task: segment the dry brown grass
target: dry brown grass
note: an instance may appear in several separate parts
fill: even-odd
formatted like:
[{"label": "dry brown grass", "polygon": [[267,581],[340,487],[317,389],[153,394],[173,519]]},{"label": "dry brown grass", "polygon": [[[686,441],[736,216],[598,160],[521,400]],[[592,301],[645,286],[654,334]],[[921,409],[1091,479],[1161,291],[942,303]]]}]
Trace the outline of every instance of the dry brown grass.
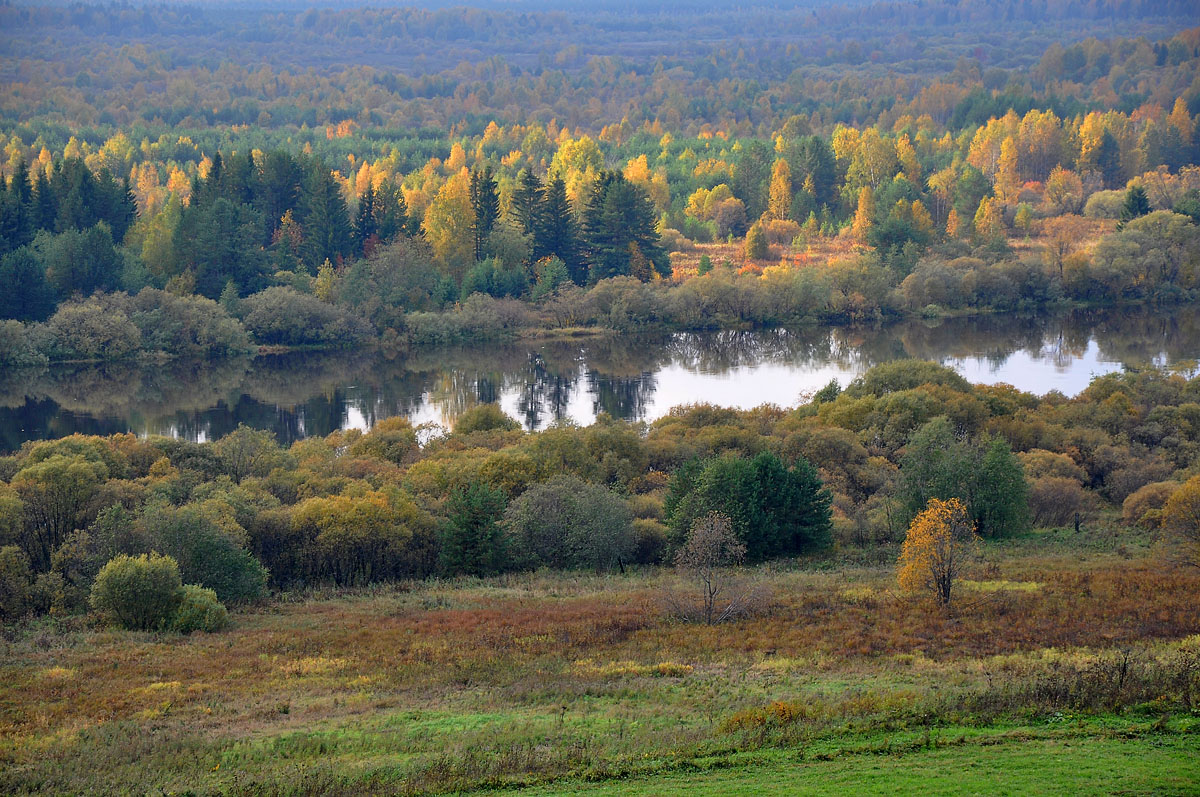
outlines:
[{"label": "dry brown grass", "polygon": [[[822,722],[892,712],[954,689],[978,689],[992,671],[1033,672],[1048,651],[1107,651],[1200,633],[1200,573],[1165,569],[1148,556],[1002,554],[944,611],[896,592],[891,565],[773,571],[760,574],[776,598],[769,611],[732,623],[704,627],[671,620],[660,597],[675,575],[650,572],[621,577],[528,574],[483,582],[425,583],[284,600],[236,615],[236,627],[225,633],[179,637],[45,626],[26,630],[4,644],[0,676],[0,768],[25,785],[37,776],[54,789],[70,791],[74,782],[46,774],[94,760],[114,785],[138,776],[129,761],[147,757],[160,762],[165,783],[190,787],[196,774],[225,761],[231,776],[285,777],[255,757],[230,760],[231,751],[299,743],[321,727],[349,737],[346,765],[354,770],[354,745],[403,752],[437,789],[466,776],[446,750],[499,744],[513,756],[553,729],[570,737],[604,739],[596,749],[556,748],[553,760],[528,761],[528,773],[576,768],[711,739],[725,717],[778,700],[809,705]],[[361,729],[432,716],[446,727],[400,738],[385,729],[360,742]]]}]

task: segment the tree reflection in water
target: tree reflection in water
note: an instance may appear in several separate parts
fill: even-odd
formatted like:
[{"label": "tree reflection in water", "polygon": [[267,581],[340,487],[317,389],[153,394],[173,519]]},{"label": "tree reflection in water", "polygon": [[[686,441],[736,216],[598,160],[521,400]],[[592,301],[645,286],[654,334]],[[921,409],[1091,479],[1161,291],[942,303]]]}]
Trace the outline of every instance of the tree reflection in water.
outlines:
[{"label": "tree reflection in water", "polygon": [[[531,429],[568,419],[587,424],[600,412],[629,420],[654,420],[648,415],[665,411],[662,400],[704,401],[703,379],[728,380],[767,366],[792,381],[821,372],[834,372],[843,382],[879,363],[905,358],[932,359],[959,366],[977,378],[987,378],[1016,356],[1086,380],[1087,370],[1099,363],[1128,368],[1181,363],[1200,357],[1200,309],[1179,308],[1169,311],[1088,310],[1056,315],[990,316],[929,321],[917,320],[888,326],[675,334],[649,338],[620,337],[586,341],[423,349],[392,361],[368,352],[341,352],[145,365],[127,363],[0,371],[0,450],[11,451],[27,440],[63,436],[74,432],[164,434],[195,440],[216,439],[242,424],[271,430],[283,444],[353,425],[368,427],[394,414],[449,425],[459,413],[480,403],[497,401]],[[672,382],[683,372],[702,388],[685,394]],[[746,407],[769,398],[748,394],[737,400]],[[1047,384],[1018,384],[1018,388],[1045,393]]]}]

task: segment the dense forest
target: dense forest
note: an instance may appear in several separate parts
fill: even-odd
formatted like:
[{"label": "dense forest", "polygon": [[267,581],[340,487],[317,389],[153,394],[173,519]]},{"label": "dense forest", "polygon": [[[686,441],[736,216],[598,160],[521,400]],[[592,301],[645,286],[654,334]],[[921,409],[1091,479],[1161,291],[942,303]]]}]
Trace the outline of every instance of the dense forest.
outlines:
[{"label": "dense forest", "polygon": [[[222,355],[258,345],[325,347],[380,342],[389,347],[579,327],[676,329],[857,320],[904,314],[1032,308],[1066,302],[1179,301],[1196,290],[1200,194],[1195,67],[1200,58],[1197,29],[1159,40],[1119,39],[1049,46],[1031,68],[998,74],[962,58],[948,81],[916,89],[890,78],[862,79],[891,97],[867,123],[842,124],[848,112],[829,97],[817,109],[762,121],[765,139],[740,123],[622,119],[591,133],[550,122],[490,123],[478,134],[388,139],[373,118],[345,118],[322,129],[191,120],[205,126],[193,135],[148,135],[144,121],[95,140],[78,124],[66,141],[46,113],[18,125],[6,144],[6,187],[0,198],[0,362],[16,364],[157,354]],[[1114,99],[1118,83],[1137,106]],[[195,143],[218,132],[217,149]],[[619,72],[592,78],[619,84]]]},{"label": "dense forest", "polygon": [[1187,298],[1195,290],[1200,37],[1185,3],[938,3],[872,3],[868,17],[846,4],[734,9],[712,2],[670,9],[599,5],[575,14],[554,8],[256,10],[207,6],[4,6],[0,136],[7,140],[0,170],[0,363],[237,353],[259,346],[405,345],[580,327],[674,329],[876,319],[900,315]]}]

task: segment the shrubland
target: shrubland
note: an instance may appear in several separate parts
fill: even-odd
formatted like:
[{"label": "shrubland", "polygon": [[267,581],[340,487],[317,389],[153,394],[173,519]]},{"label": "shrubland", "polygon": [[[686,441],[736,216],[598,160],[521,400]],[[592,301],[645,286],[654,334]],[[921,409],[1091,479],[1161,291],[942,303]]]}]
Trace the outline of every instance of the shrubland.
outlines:
[{"label": "shrubland", "polygon": [[728,519],[750,563],[825,554],[844,546],[894,545],[931,499],[961,501],[972,528],[988,540],[1016,539],[1036,526],[1083,526],[1118,513],[1131,528],[1149,529],[1184,553],[1193,541],[1189,499],[1200,441],[1200,379],[1154,371],[1099,376],[1077,398],[1022,393],[1005,386],[972,386],[951,370],[933,363],[899,361],[874,368],[842,389],[835,382],[795,409],[764,406],[744,411],[701,405],[679,407],[648,426],[601,417],[588,428],[559,423],[539,432],[526,432],[493,405],[481,405],[461,415],[453,431],[418,430],[396,417],[365,433],[350,429],[280,447],[270,434],[243,427],[212,443],[123,435],[30,442],[0,463],[0,544],[16,547],[5,570],[6,614],[63,616],[84,610],[93,581],[109,559],[155,553],[172,556],[185,582],[212,590],[222,602],[239,605],[276,591],[328,585],[353,586],[435,576],[488,575],[547,567],[606,571],[672,562],[695,522],[715,512]]}]

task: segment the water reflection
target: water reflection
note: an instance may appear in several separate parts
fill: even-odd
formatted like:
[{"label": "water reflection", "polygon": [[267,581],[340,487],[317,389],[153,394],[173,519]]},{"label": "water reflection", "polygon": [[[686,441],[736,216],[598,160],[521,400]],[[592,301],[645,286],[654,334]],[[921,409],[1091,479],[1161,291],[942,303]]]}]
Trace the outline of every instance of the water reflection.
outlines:
[{"label": "water reflection", "polygon": [[495,400],[530,429],[565,420],[588,424],[602,411],[618,418],[652,420],[677,404],[699,401],[746,407],[768,402],[787,406],[836,377],[843,384],[875,364],[902,358],[934,359],[949,364],[975,382],[1009,382],[1027,391],[1078,393],[1094,374],[1145,364],[1170,365],[1200,357],[1200,310],[1186,309],[1171,312],[1083,311],[1061,315],[989,317],[910,322],[886,327],[745,331],[552,343],[426,349],[393,362],[365,352],[293,355],[208,362],[178,362],[155,366],[123,364],[0,372],[0,450],[14,450],[24,441],[81,432],[103,434],[125,431],[173,435],[195,440],[217,439],[241,423],[272,430],[283,443],[348,427],[366,428],[393,414],[445,425],[470,406]]}]

